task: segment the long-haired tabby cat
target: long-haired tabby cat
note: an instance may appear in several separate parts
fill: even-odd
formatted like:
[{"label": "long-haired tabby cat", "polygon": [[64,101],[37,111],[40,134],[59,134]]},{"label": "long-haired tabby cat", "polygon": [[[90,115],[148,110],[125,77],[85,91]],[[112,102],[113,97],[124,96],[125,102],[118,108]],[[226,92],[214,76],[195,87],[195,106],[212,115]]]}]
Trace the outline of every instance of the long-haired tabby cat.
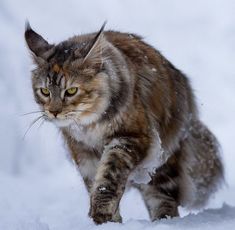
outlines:
[{"label": "long-haired tabby cat", "polygon": [[36,101],[42,110],[42,118],[54,123],[59,127],[68,146],[72,157],[76,164],[83,178],[90,196],[90,216],[98,224],[110,221],[121,222],[121,217],[119,213],[119,203],[127,184],[136,187],[141,193],[152,221],[162,218],[178,216],[178,205],[194,208],[204,205],[223,179],[223,169],[218,148],[218,144],[214,136],[199,119],[192,88],[188,79],[156,50],[136,35],[111,31],[104,31],[104,26],[96,33],[75,36],[56,45],[48,43],[27,24],[25,34],[25,38],[36,66],[32,73],[32,85]]}]

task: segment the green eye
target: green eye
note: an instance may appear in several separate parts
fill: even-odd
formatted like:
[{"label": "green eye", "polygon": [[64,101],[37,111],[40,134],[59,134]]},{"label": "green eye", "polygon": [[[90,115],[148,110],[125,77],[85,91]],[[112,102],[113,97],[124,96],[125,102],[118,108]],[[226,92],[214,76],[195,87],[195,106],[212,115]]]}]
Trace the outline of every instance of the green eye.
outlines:
[{"label": "green eye", "polygon": [[78,89],[77,87],[73,87],[66,90],[66,95],[68,96],[72,96],[76,94]]},{"label": "green eye", "polygon": [[50,91],[46,88],[41,88],[41,92],[44,96],[48,97],[50,95]]}]

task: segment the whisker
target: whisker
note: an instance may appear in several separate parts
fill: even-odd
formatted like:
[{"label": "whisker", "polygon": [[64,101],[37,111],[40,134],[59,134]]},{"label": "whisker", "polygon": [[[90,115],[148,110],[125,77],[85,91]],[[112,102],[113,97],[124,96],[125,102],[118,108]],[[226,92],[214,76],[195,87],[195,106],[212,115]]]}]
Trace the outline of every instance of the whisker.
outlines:
[{"label": "whisker", "polygon": [[41,128],[45,121],[44,118],[39,125],[38,128],[38,130]]},{"label": "whisker", "polygon": [[42,115],[40,116],[34,120],[33,120],[24,134],[23,139],[24,140],[26,136],[29,131],[37,121],[38,121],[46,115]]},{"label": "whisker", "polygon": [[45,111],[31,111],[33,112],[23,113],[25,114],[20,114],[20,116],[30,115],[30,114],[43,113]]},{"label": "whisker", "polygon": [[79,125],[75,119],[73,118],[71,118],[75,123],[79,129],[80,129]]}]

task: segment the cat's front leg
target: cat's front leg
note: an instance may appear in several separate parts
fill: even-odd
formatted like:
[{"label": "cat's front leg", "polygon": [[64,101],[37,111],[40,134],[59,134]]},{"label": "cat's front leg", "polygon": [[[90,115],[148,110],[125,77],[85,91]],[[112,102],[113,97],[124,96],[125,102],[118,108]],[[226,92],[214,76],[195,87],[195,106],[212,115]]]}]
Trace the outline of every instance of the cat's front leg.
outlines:
[{"label": "cat's front leg", "polygon": [[89,214],[97,224],[100,224],[108,221],[117,222],[121,222],[121,217],[119,213],[119,203],[124,191],[127,180],[130,173],[142,160],[145,157],[146,149],[147,138],[141,138],[124,137],[120,138],[115,138],[106,146],[98,168],[91,194],[91,203],[90,210]]}]

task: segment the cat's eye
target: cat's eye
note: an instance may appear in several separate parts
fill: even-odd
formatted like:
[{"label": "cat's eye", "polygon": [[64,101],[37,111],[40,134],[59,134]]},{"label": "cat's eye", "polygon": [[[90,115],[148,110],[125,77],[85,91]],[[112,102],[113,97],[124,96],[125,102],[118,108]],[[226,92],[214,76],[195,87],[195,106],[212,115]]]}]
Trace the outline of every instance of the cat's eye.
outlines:
[{"label": "cat's eye", "polygon": [[48,97],[50,95],[50,91],[46,88],[41,88],[41,92],[44,96]]},{"label": "cat's eye", "polygon": [[70,88],[65,91],[67,97],[68,96],[72,96],[76,94],[78,90],[78,88],[77,87],[74,87]]}]

